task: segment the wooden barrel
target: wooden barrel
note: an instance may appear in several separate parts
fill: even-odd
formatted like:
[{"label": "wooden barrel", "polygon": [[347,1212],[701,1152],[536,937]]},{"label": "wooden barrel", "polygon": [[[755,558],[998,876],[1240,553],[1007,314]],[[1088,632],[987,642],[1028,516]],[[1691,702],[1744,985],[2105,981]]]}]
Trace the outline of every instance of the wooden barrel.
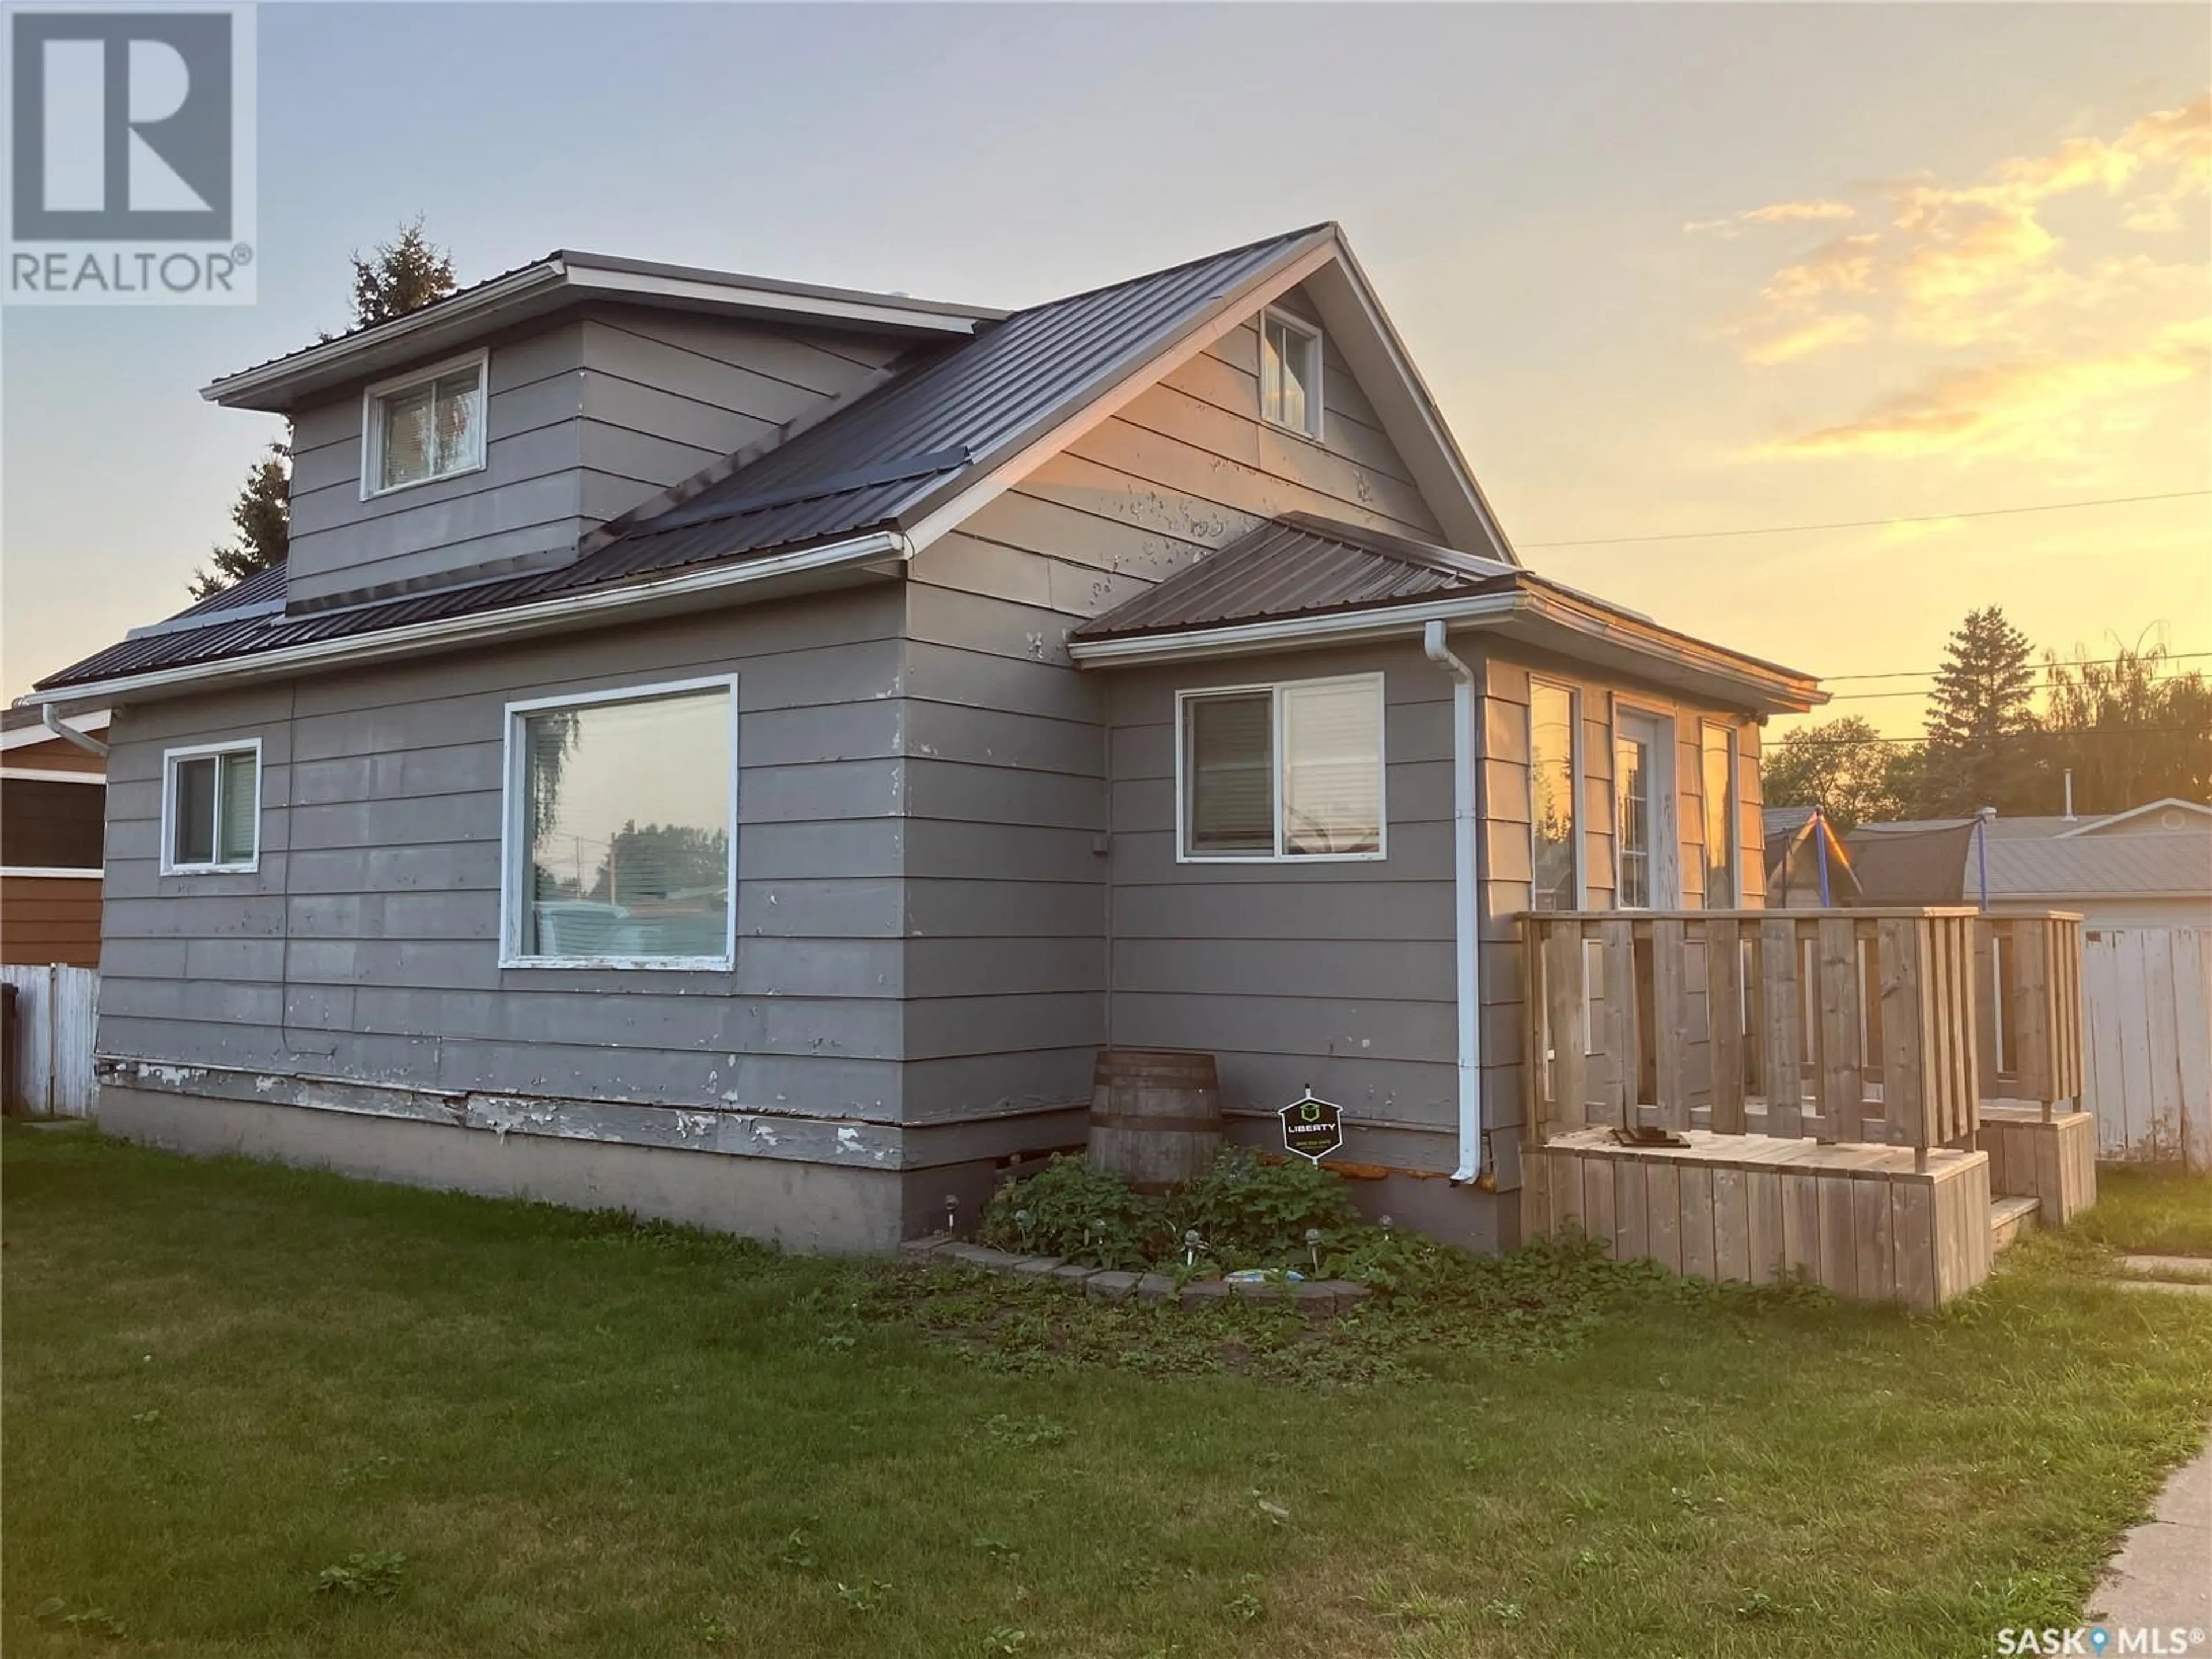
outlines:
[{"label": "wooden barrel", "polygon": [[1157,1194],[1206,1171],[1222,1144],[1222,1124],[1215,1060],[1211,1054],[1187,1050],[1115,1048],[1100,1051],[1097,1060],[1089,1138],[1089,1162],[1095,1170],[1122,1176],[1138,1191]]}]

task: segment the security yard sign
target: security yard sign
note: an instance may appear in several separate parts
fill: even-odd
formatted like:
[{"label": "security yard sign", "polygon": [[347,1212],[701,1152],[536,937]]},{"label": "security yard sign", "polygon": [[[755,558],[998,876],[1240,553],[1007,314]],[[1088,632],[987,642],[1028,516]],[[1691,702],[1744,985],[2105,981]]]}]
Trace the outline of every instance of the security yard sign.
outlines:
[{"label": "security yard sign", "polygon": [[1303,1098],[1279,1109],[1285,1150],[1316,1162],[1338,1150],[1342,1146],[1340,1107],[1314,1097],[1309,1088]]},{"label": "security yard sign", "polygon": [[9,5],[4,31],[8,199],[4,298],[12,304],[248,304],[255,300],[256,202],[254,15],[252,4],[173,5],[137,10],[65,3]]}]

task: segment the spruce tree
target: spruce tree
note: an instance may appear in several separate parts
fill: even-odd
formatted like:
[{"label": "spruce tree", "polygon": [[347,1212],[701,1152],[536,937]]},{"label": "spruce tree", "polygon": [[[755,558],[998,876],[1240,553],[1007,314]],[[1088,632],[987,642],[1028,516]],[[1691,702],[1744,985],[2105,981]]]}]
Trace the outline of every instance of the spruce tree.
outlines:
[{"label": "spruce tree", "polygon": [[1931,696],[1917,813],[1925,817],[1967,817],[1986,805],[2013,812],[2032,804],[2034,723],[2030,701],[2035,677],[2030,660],[2032,647],[2026,635],[2007,620],[1999,606],[1973,611],[1950,636]]},{"label": "spruce tree", "polygon": [[364,258],[357,250],[349,256],[353,268],[353,301],[356,328],[369,327],[414,312],[452,294],[457,284],[450,252],[429,240],[424,234],[422,217],[402,226],[395,240],[378,245],[371,257]]}]

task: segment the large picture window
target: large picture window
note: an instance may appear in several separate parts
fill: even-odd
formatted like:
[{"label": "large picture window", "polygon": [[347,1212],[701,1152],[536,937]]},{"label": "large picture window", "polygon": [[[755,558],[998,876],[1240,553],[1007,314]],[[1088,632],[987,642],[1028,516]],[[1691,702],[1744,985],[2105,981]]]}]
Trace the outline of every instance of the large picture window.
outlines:
[{"label": "large picture window", "polygon": [[1531,826],[1532,910],[1565,911],[1580,908],[1577,750],[1579,698],[1567,688],[1532,681],[1529,708],[1529,770]]},{"label": "large picture window", "polygon": [[733,962],[737,817],[736,682],[732,677],[509,705],[507,743],[507,897],[502,959],[506,966],[646,966],[721,969]]},{"label": "large picture window", "polygon": [[1182,694],[1179,699],[1181,859],[1375,858],[1383,856],[1383,687],[1380,675]]},{"label": "large picture window", "polygon": [[241,744],[211,745],[167,750],[164,759],[163,873],[249,872],[258,869],[260,793],[259,743],[258,739]]},{"label": "large picture window", "polygon": [[1705,908],[1729,909],[1740,902],[1737,873],[1737,737],[1732,727],[1704,721],[1700,730]]}]

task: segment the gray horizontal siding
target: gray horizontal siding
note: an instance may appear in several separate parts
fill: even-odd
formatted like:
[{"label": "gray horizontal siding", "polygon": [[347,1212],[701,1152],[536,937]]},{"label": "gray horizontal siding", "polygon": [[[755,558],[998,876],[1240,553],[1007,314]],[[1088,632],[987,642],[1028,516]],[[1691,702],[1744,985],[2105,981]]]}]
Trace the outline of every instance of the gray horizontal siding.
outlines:
[{"label": "gray horizontal siding", "polygon": [[[104,1049],[168,1064],[244,1064],[430,1087],[896,1116],[903,1033],[904,842],[898,592],[886,587],[304,682],[297,687],[143,708],[118,716],[106,914]],[[740,675],[738,959],[726,974],[500,969],[496,963],[504,704],[516,698],[734,671]],[[166,744],[257,734],[264,758],[262,868],[252,876],[165,877],[157,873],[161,750]]]}]

